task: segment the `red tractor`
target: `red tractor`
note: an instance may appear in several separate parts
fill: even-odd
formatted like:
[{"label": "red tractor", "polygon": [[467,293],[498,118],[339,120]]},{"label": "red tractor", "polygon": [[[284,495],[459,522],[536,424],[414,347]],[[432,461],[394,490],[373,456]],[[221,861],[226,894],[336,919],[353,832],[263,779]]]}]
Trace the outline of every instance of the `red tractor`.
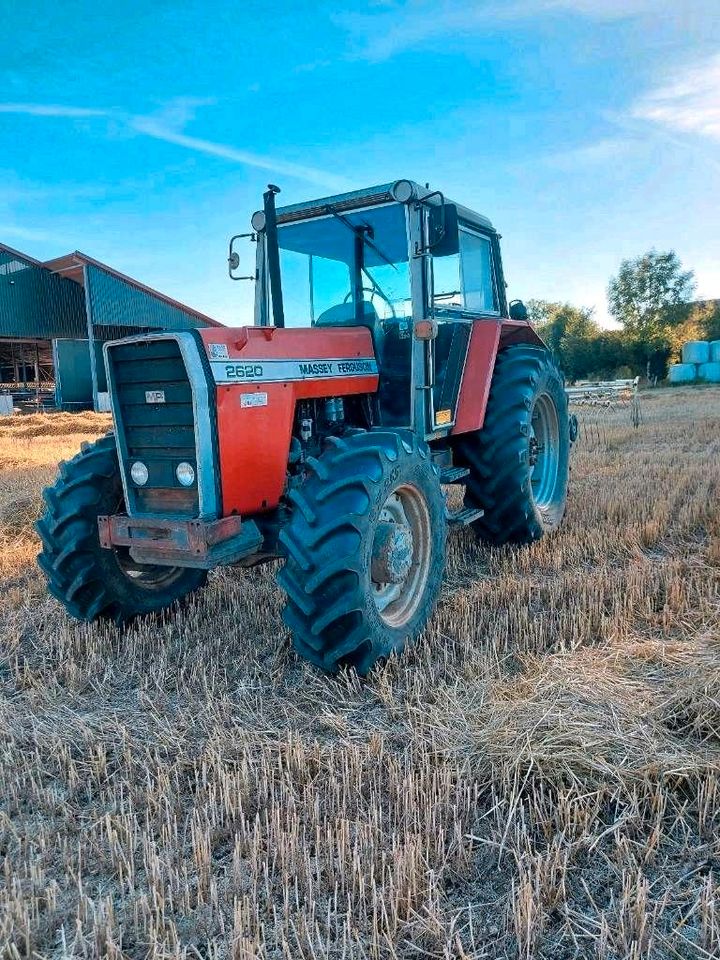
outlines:
[{"label": "red tractor", "polygon": [[[350,665],[362,673],[419,635],[432,613],[443,575],[447,529],[468,524],[487,543],[529,543],[558,528],[565,509],[571,434],[563,378],[519,301],[507,305],[498,234],[486,218],[406,179],[390,184],[276,209],[272,184],[252,222],[256,254],[255,325],[147,334],[105,344],[105,359],[115,430],[61,466],[56,484],[45,492],[46,510],[37,527],[43,546],[38,560],[52,592],[78,620],[109,618],[119,623],[168,607],[205,584],[208,570],[220,565],[250,566],[274,559],[284,562],[277,579],[286,596],[284,618],[299,654],[327,671]],[[465,487],[463,508],[450,512],[443,487],[454,483]],[[230,245],[230,276],[240,267],[234,238]]]}]

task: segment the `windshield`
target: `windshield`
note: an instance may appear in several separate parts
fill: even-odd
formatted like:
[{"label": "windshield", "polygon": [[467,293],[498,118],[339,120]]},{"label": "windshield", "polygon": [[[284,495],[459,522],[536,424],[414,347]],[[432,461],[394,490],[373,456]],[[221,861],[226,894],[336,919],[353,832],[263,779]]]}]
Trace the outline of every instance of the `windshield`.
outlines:
[{"label": "windshield", "polygon": [[410,284],[406,216],[405,208],[398,204],[390,204],[346,214],[333,214],[295,223],[277,226],[286,327],[307,326],[331,317],[336,321],[362,316],[362,310],[357,308],[358,299],[369,303],[381,319],[411,316]]}]

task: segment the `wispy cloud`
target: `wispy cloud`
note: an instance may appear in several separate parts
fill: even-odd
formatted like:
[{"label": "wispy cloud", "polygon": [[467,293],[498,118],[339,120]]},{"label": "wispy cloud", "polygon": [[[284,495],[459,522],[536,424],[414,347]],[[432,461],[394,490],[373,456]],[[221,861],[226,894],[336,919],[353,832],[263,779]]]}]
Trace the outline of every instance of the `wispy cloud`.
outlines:
[{"label": "wispy cloud", "polygon": [[180,131],[184,130],[196,117],[201,108],[214,106],[218,103],[216,98],[179,96],[161,104],[159,109],[148,116],[167,127]]},{"label": "wispy cloud", "polygon": [[520,2],[515,5],[518,12],[524,7],[528,14],[550,12],[556,10],[577,14],[595,20],[608,20],[623,19],[649,13],[658,13],[659,0],[526,0],[525,4]]},{"label": "wispy cloud", "polygon": [[103,109],[81,107],[69,105],[53,104],[21,103],[0,103],[0,113],[15,114],[42,117],[55,117],[73,119],[77,118],[106,117],[110,115],[111,111]]},{"label": "wispy cloud", "polygon": [[405,0],[401,2],[383,4],[373,13],[340,12],[332,18],[336,24],[350,33],[355,39],[354,57],[374,61],[385,60],[398,53],[445,37],[461,37],[469,34],[486,32],[489,26],[510,21],[526,21],[555,14],[568,14],[603,21],[628,18],[657,12],[658,0],[507,0],[503,2],[497,0],[469,3],[465,0]]},{"label": "wispy cloud", "polygon": [[55,240],[56,236],[48,231],[19,226],[12,223],[0,222],[0,237],[29,242],[47,242]]},{"label": "wispy cloud", "polygon": [[32,182],[13,181],[12,174],[7,174],[0,168],[0,178],[4,178],[2,193],[0,197],[0,208],[5,204],[45,204],[56,201],[94,199],[107,196],[107,185],[100,183],[93,183],[65,181],[52,184],[40,184]]},{"label": "wispy cloud", "polygon": [[697,134],[720,141],[720,53],[705,61],[685,68],[671,81],[644,95],[631,107],[630,114],[635,119],[650,121],[681,132]]},{"label": "wispy cloud", "polygon": [[342,190],[349,189],[349,181],[345,178],[318,168],[285,160],[275,156],[262,154],[207,139],[188,135],[184,129],[195,117],[198,107],[215,104],[215,99],[181,97],[171,100],[154,114],[146,116],[126,113],[117,109],[92,108],[69,105],[29,103],[0,103],[0,113],[40,117],[53,117],[69,119],[104,118],[132,132],[172,144],[194,152],[217,157],[232,162],[292,177],[330,189]]},{"label": "wispy cloud", "polygon": [[144,135],[200,153],[299,179],[322,186],[328,189],[349,190],[349,180],[313,167],[282,160],[276,157],[259,154],[213,141],[187,135],[156,119],[147,117],[132,117],[130,123],[132,129]]},{"label": "wispy cloud", "polygon": [[[548,166],[566,172],[582,172],[598,166],[607,167],[632,153],[641,143],[640,138],[620,137],[606,137],[595,141],[545,155],[539,159]],[[538,162],[534,157],[532,163]]]}]

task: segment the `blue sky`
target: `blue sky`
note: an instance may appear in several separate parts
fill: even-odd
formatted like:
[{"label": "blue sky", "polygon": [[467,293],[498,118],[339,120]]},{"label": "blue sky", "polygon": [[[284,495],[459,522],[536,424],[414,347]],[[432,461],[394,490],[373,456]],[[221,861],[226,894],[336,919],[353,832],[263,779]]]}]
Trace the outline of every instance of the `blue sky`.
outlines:
[{"label": "blue sky", "polygon": [[281,184],[285,203],[403,177],[430,182],[451,197],[488,215],[502,232],[505,267],[511,297],[561,299],[594,307],[601,322],[606,319],[605,286],[622,258],[672,246],[697,276],[699,296],[720,297],[720,5],[717,0],[370,0],[362,5],[314,2],[169,3],[31,0],[15,4],[0,37],[0,240],[43,259],[77,248],[231,325],[251,322],[251,285],[230,282],[225,267],[227,237],[246,229],[267,180]]}]

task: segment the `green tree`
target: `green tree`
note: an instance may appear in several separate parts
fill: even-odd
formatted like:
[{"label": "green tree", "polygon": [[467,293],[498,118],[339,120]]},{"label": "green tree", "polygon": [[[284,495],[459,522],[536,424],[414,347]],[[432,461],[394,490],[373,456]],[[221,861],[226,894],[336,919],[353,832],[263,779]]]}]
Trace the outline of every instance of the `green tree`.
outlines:
[{"label": "green tree", "polygon": [[671,356],[673,360],[681,360],[683,344],[691,340],[720,340],[720,300],[702,300],[686,305],[681,321],[669,329],[667,336]]},{"label": "green tree", "polygon": [[720,339],[720,299],[710,300],[701,301],[694,305],[694,312],[703,335],[703,339],[710,340],[716,340]]},{"label": "green tree", "polygon": [[669,329],[666,335],[671,358],[675,362],[682,360],[682,347],[688,341],[706,339],[701,317],[697,309],[690,307],[682,321]]},{"label": "green tree", "polygon": [[592,308],[576,307],[568,303],[554,303],[532,299],[528,304],[529,317],[558,360],[568,379],[573,380],[586,377],[594,365],[593,342],[600,332],[599,328],[592,315]]},{"label": "green tree", "polygon": [[691,300],[695,287],[693,271],[683,271],[681,262],[675,251],[659,252],[654,249],[639,257],[622,261],[618,274],[610,280],[608,287],[608,301],[611,314],[622,324],[624,332],[630,340],[643,343],[647,356],[669,340],[668,333],[674,327],[682,323],[687,318],[687,310],[684,306]]}]

